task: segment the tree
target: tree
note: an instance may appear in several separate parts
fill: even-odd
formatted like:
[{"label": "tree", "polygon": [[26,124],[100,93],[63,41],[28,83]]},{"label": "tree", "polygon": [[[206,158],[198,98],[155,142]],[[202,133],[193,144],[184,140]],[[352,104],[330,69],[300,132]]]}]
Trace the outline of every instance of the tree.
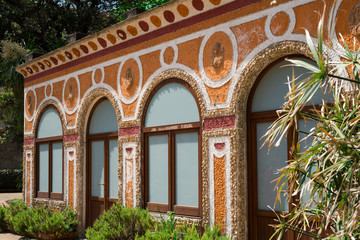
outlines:
[{"label": "tree", "polygon": [[149,10],[156,7],[161,5],[169,1],[170,0],[135,0],[137,1],[131,0],[122,0],[124,1],[119,1],[116,6],[111,12],[119,17],[119,20],[124,20],[124,13],[129,10],[136,8],[139,8],[145,10]]},{"label": "tree", "polygon": [[[278,113],[279,117],[271,126],[266,135],[265,144],[269,144],[269,148],[280,143],[281,138],[291,129],[298,134],[297,122],[301,119],[316,121],[317,126],[308,132],[300,132],[304,136],[300,141],[312,138],[312,144],[303,152],[299,153],[299,144],[293,146],[293,158],[289,160],[287,166],[279,170],[280,176],[276,181],[279,187],[278,197],[285,192],[280,189],[285,189],[289,201],[296,195],[300,201],[294,201],[293,207],[289,213],[279,215],[279,223],[276,227],[275,235],[280,239],[284,232],[290,230],[309,236],[315,239],[360,239],[360,112],[360,81],[359,77],[360,69],[360,49],[349,49],[344,40],[342,41],[345,49],[340,55],[342,61],[336,62],[329,61],[324,50],[324,42],[322,37],[324,17],[322,17],[318,26],[318,45],[316,49],[307,30],[306,37],[308,46],[316,63],[316,67],[305,62],[297,60],[289,60],[293,65],[305,68],[311,72],[312,76],[300,82],[291,81],[286,101],[283,108]],[[323,104],[319,107],[313,107],[311,111],[306,106],[319,88],[323,93]],[[325,94],[331,94],[334,100],[330,103],[326,101]],[[301,200],[304,195],[309,195],[309,201]]]},{"label": "tree", "polygon": [[87,34],[92,34],[123,19],[123,13],[131,8],[138,7],[147,10],[157,6],[169,0],[126,0],[122,1],[110,0],[0,0],[0,48],[0,88],[5,89],[0,95],[0,112],[2,116],[0,123],[5,124],[6,130],[0,133],[0,142],[22,142],[23,122],[23,77],[15,71],[14,67],[24,62],[26,54],[33,51],[45,53],[66,45],[66,35],[76,32],[81,32]]},{"label": "tree", "polygon": [[14,66],[21,64],[24,60],[26,55],[26,50],[18,44],[7,41],[1,41],[2,51],[0,57],[0,84],[4,90],[0,94],[0,110],[1,116],[0,123],[5,124],[5,129],[0,132],[0,142],[22,142],[23,134],[23,99],[24,95],[23,86],[23,77],[15,71]]}]

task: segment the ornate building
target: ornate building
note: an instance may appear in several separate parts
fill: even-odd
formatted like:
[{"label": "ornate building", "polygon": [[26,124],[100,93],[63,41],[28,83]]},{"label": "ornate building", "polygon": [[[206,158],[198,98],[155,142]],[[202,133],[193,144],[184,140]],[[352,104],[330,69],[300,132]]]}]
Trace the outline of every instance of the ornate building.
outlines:
[{"label": "ornate building", "polygon": [[[159,212],[174,211],[177,217],[201,225],[221,224],[224,232],[236,239],[265,239],[271,235],[270,224],[274,216],[267,206],[273,206],[275,197],[273,181],[275,171],[286,163],[288,151],[286,142],[268,154],[260,147],[262,143],[259,139],[276,116],[275,110],[280,108],[287,91],[287,77],[292,75],[292,68],[286,66],[285,58],[303,58],[311,63],[311,56],[306,44],[304,30],[307,29],[315,42],[318,20],[326,2],[324,36],[332,46],[325,47],[331,60],[338,60],[335,51],[342,51],[339,34],[343,35],[348,45],[359,44],[359,2],[355,0],[176,0],[131,18],[16,67],[25,79],[24,200],[29,205],[43,203],[60,206],[69,205],[77,211],[81,231],[116,200],[129,207],[146,207],[155,214]],[[289,206],[285,200],[274,209],[285,212]],[[295,69],[296,74],[304,73],[303,69]]]}]

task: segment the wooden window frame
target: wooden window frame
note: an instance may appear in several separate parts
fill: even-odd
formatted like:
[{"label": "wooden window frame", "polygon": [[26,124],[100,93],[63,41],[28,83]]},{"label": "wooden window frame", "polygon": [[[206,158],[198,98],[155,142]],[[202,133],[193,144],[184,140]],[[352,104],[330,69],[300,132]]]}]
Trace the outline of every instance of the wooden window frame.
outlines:
[{"label": "wooden window frame", "polygon": [[[200,216],[201,192],[202,183],[201,182],[201,169],[200,156],[201,150],[200,145],[201,141],[200,130],[200,122],[195,122],[193,123],[181,124],[162,126],[161,130],[157,130],[161,127],[155,127],[144,128],[145,148],[145,191],[146,207],[151,211],[155,211],[162,212],[173,211],[176,215]],[[175,204],[176,195],[175,168],[176,161],[175,154],[175,135],[184,133],[198,133],[198,197],[199,201],[198,203],[198,207],[183,206]],[[168,204],[161,204],[157,203],[149,202],[149,188],[150,188],[148,179],[149,175],[149,153],[148,140],[149,136],[155,136],[158,135],[168,135]],[[183,126],[187,124],[187,127]]]},{"label": "wooden window frame", "polygon": [[[249,149],[247,153],[247,160],[248,164],[247,168],[248,176],[248,202],[249,232],[249,239],[258,239],[258,235],[254,236],[252,234],[258,234],[258,227],[257,216],[264,216],[276,218],[280,211],[267,211],[258,209],[258,192],[257,169],[257,155],[256,132],[256,123],[269,122],[273,123],[279,117],[277,113],[278,109],[253,112],[251,110],[253,100],[257,87],[264,76],[269,70],[281,61],[289,57],[295,58],[293,57],[307,58],[306,56],[299,54],[293,54],[278,59],[267,66],[265,70],[260,73],[253,86],[250,93],[247,105],[247,148]],[[286,137],[287,141],[287,156],[289,160],[295,152],[292,148],[294,142],[295,146],[299,141],[298,136],[298,132],[294,133],[294,126],[291,126]],[[303,110],[309,112],[320,109],[320,105],[310,105],[304,107]],[[291,212],[294,201],[300,201],[299,196],[293,196],[288,203],[289,212]],[[296,233],[289,231],[285,234],[288,240],[296,239]]]},{"label": "wooden window frame", "polygon": [[[63,135],[58,135],[60,136],[56,136],[41,138],[35,138],[36,148],[36,162],[35,160],[36,177],[35,181],[36,183],[36,198],[45,198],[57,200],[64,200],[64,152]],[[52,192],[52,157],[53,159],[52,152],[52,144],[61,142],[62,146],[62,157],[61,155],[62,162],[62,193],[56,193]],[[39,191],[39,183],[40,185],[39,178],[40,174],[39,169],[39,156],[40,158],[39,151],[39,146],[45,144],[49,145],[48,146],[48,192],[43,192]],[[54,109],[58,115],[60,119],[61,125],[62,123],[59,112],[54,106],[50,105],[42,110],[41,116],[45,112],[50,108]],[[63,125],[62,128],[63,133]]]},{"label": "wooden window frame", "polygon": [[[142,131],[143,140],[142,141],[142,149],[144,153],[142,157],[142,183],[144,187],[142,192],[143,198],[143,205],[151,211],[165,213],[169,211],[173,211],[177,215],[196,217],[202,217],[202,163],[201,159],[202,153],[201,149],[202,143],[202,128],[201,124],[202,120],[201,115],[199,110],[199,122],[195,122],[176,124],[147,127],[143,127]],[[176,196],[175,195],[176,190],[175,175],[175,135],[181,133],[189,133],[192,132],[198,132],[198,207],[175,205]],[[157,135],[168,135],[168,204],[164,204],[149,202],[149,158],[148,154],[149,148],[148,137]],[[169,79],[164,81],[154,88],[149,97],[145,107],[142,119],[143,126],[145,125],[145,119],[148,107],[153,97],[159,89],[168,84],[173,83],[177,83],[182,85],[187,88],[192,95],[197,105],[198,110],[201,109],[194,91],[186,82],[178,79]]]}]

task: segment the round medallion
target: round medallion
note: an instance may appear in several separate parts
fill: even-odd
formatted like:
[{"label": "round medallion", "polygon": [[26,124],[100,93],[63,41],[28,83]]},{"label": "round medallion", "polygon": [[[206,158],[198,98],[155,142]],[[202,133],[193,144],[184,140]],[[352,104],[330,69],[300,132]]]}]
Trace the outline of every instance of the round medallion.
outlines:
[{"label": "round medallion", "polygon": [[290,22],[290,19],[287,13],[283,12],[279,12],[272,17],[270,25],[270,29],[273,35],[276,36],[280,36],[284,34],[287,30],[289,26]]},{"label": "round medallion", "polygon": [[349,26],[351,34],[356,37],[360,37],[360,2],[357,2],[352,8],[349,17]]},{"label": "round medallion", "polygon": [[174,61],[174,57],[175,53],[173,48],[171,47],[167,47],[163,55],[164,62],[169,65],[170,63],[171,65]]},{"label": "round medallion", "polygon": [[94,83],[98,84],[102,82],[104,77],[103,71],[100,69],[96,69],[93,73],[93,79]]},{"label": "round medallion", "polygon": [[135,94],[139,86],[140,76],[139,66],[138,66],[137,62],[133,59],[129,59],[123,64],[120,75],[120,87],[121,93],[124,97],[129,99],[130,98]]},{"label": "round medallion", "polygon": [[53,85],[49,84],[45,86],[45,96],[48,97],[52,95],[52,86]]},{"label": "round medallion", "polygon": [[73,77],[72,77],[67,80],[65,85],[64,100],[66,106],[68,110],[73,110],[75,107],[77,103],[78,99],[78,87],[77,80]]},{"label": "round medallion", "polygon": [[208,78],[214,81],[219,80],[225,77],[229,72],[231,68],[233,59],[233,50],[231,41],[227,35],[223,32],[216,32],[209,38],[205,45],[203,55],[203,64],[204,70]]},{"label": "round medallion", "polygon": [[35,92],[31,90],[27,92],[25,100],[25,109],[26,115],[29,119],[30,118],[33,116],[35,108],[36,101],[35,96]]}]

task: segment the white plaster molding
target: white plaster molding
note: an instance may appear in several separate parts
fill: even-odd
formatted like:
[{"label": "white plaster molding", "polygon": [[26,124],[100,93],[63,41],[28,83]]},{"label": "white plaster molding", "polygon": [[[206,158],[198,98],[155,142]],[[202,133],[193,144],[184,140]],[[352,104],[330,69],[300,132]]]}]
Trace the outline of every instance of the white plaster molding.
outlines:
[{"label": "white plaster molding", "polygon": [[[215,183],[214,174],[214,160],[213,156],[220,158],[225,156],[225,190],[226,198],[225,196],[226,212],[226,220],[225,218],[226,226],[226,233],[230,236],[232,227],[231,216],[232,209],[231,206],[231,173],[230,175],[231,170],[230,157],[231,154],[230,149],[231,149],[230,142],[230,136],[223,136],[221,137],[215,137],[209,138],[208,142],[209,156],[209,184],[210,190],[209,188],[210,214],[210,224],[213,225],[215,224],[215,196],[214,181]],[[224,147],[221,149],[216,149],[215,144],[224,144]]]}]

